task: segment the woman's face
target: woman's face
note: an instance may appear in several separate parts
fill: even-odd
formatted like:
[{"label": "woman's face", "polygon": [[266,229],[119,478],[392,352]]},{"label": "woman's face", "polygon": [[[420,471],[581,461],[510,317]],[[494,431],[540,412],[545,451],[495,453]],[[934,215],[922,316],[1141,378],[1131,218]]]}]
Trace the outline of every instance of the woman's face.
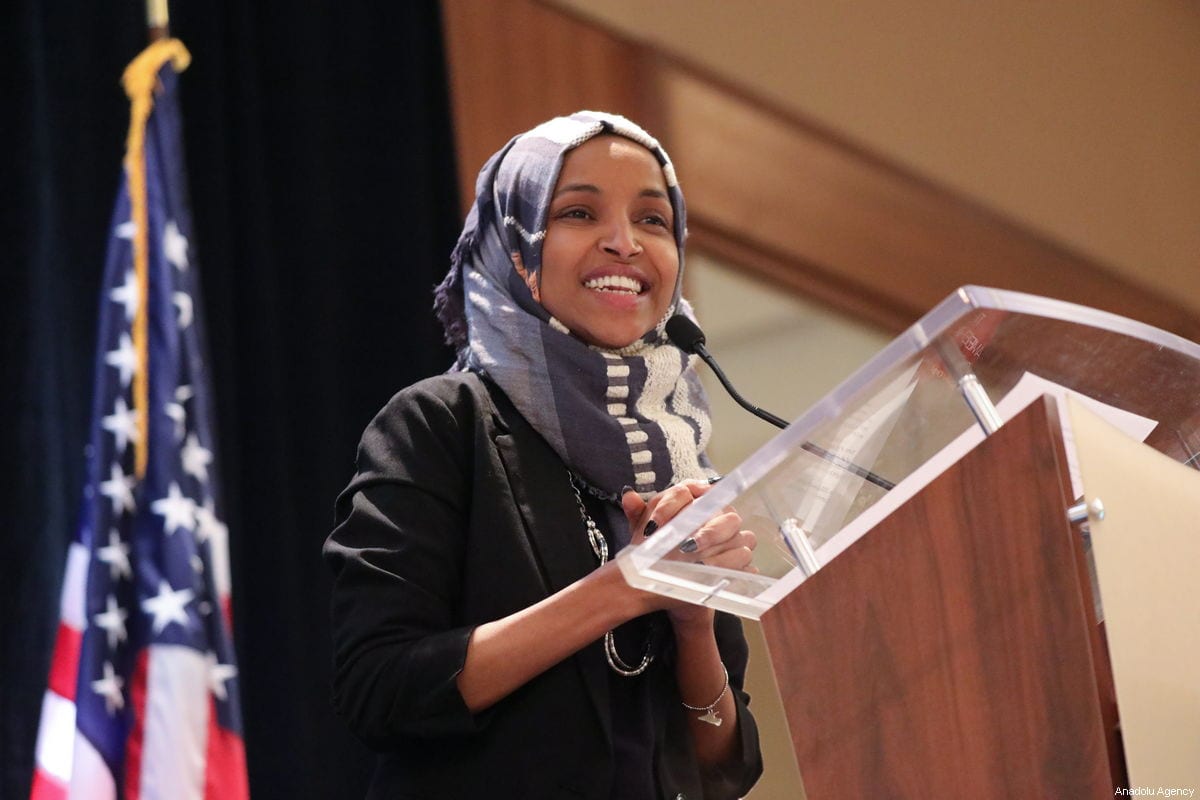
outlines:
[{"label": "woman's face", "polygon": [[546,310],[587,343],[615,350],[633,343],[656,325],[670,305],[679,269],[678,252],[673,232],[674,217],[661,167],[649,151],[624,137],[604,135],[589,140],[566,155],[550,205],[537,295]]}]

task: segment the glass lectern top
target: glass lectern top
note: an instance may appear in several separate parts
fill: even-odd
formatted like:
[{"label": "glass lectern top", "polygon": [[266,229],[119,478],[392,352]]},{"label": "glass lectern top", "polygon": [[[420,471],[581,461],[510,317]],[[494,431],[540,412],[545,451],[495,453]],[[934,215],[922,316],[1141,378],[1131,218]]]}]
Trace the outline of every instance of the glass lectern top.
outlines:
[{"label": "glass lectern top", "polygon": [[[997,426],[1043,394],[1073,393],[1127,432],[1174,459],[1200,468],[1200,346],[1172,334],[1105,312],[1022,293],[967,286],[947,298],[643,544],[623,551],[617,559],[628,581],[642,588],[756,618],[929,482]],[[692,562],[677,547],[727,506],[732,506],[757,537],[753,572],[732,571]]]}]

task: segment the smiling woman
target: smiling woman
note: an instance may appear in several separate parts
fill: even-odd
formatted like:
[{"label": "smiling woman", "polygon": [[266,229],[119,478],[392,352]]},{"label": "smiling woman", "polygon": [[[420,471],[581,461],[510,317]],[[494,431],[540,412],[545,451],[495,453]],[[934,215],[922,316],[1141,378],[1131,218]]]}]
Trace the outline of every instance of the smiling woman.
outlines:
[{"label": "smiling woman", "polygon": [[618,136],[599,136],[567,154],[551,202],[544,246],[540,293],[541,304],[568,329],[590,344],[615,350],[630,345],[655,327],[671,306],[679,273],[679,253],[673,233],[673,214],[662,168],[645,147]]},{"label": "smiling woman", "polygon": [[[622,117],[584,111],[518,135],[483,166],[475,201],[437,297],[438,314],[459,357],[452,371],[402,390],[379,414],[362,437],[356,476],[338,499],[336,526],[324,552],[334,572],[335,705],[357,733],[382,753],[370,797],[657,798],[736,798],[746,793],[761,771],[757,729],[742,688],[747,662],[746,642],[736,618],[635,589],[626,583],[611,556],[621,547],[637,545],[707,490],[714,474],[704,450],[710,433],[707,403],[691,360],[664,337],[666,319],[691,310],[680,296],[686,209],[668,155],[648,133]],[[748,569],[756,540],[731,510],[712,518],[674,557],[735,569]]]}]

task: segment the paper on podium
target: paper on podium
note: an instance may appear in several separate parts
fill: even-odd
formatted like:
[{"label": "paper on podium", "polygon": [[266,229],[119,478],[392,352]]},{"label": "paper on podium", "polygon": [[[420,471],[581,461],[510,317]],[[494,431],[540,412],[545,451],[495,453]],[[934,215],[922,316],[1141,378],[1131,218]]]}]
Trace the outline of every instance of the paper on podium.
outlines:
[{"label": "paper on podium", "polygon": [[1179,463],[1134,440],[1073,399],[1068,404],[1087,501],[1101,500],[1105,509],[1103,519],[1092,518],[1089,523],[1116,689],[1122,735],[1131,787],[1200,790],[1200,591],[1200,471]]}]

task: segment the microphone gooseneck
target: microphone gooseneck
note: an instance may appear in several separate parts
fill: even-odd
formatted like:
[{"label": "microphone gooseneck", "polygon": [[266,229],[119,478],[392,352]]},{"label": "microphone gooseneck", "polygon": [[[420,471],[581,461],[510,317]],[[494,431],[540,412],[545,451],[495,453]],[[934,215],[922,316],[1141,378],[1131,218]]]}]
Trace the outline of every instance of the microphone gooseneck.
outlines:
[{"label": "microphone gooseneck", "polygon": [[750,403],[736,390],[705,346],[706,339],[702,331],[692,320],[681,314],[676,314],[669,319],[665,326],[665,331],[671,342],[686,353],[697,355],[712,369],[728,393],[738,404],[751,413],[781,429],[785,429],[788,424],[785,420]]},{"label": "microphone gooseneck", "polygon": [[[761,419],[782,429],[789,425],[785,420],[748,402],[733,386],[706,347],[706,337],[697,324],[683,314],[676,314],[666,322],[665,331],[671,342],[685,353],[697,355],[710,367],[728,393],[740,406]],[[894,483],[862,467],[839,456],[812,442],[807,441],[801,444],[801,448],[888,491],[895,487]]]}]

